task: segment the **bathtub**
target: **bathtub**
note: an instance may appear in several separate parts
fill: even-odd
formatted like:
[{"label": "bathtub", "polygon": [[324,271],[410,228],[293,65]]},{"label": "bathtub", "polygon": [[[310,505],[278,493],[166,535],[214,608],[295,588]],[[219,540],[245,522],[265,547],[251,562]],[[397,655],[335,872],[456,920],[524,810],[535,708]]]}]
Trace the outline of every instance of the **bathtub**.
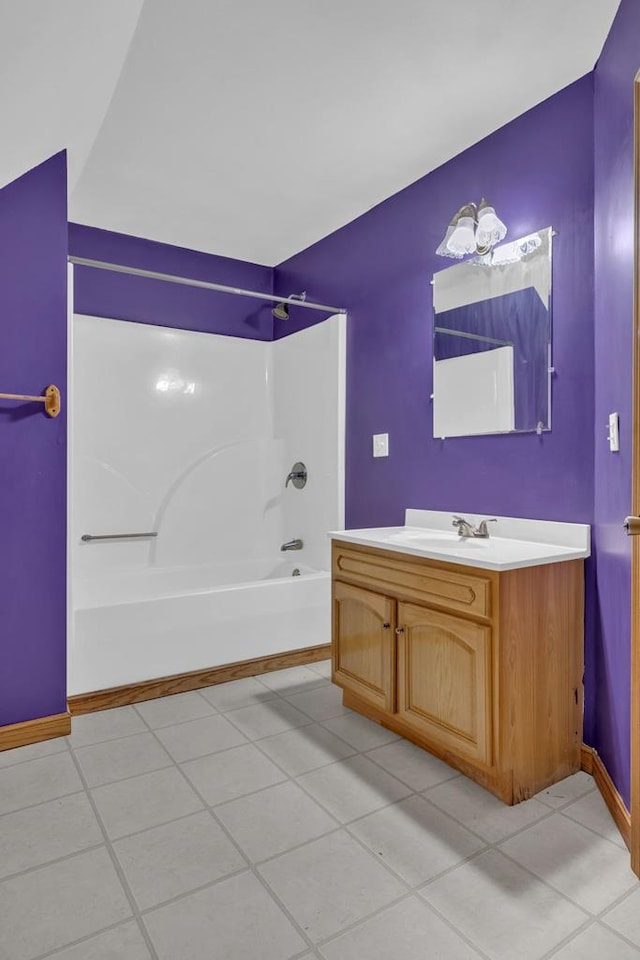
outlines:
[{"label": "bathtub", "polygon": [[75,581],[73,592],[73,622],[69,647],[68,689],[70,696],[107,688],[330,643],[330,572],[311,569],[291,558],[193,567],[144,569]]}]

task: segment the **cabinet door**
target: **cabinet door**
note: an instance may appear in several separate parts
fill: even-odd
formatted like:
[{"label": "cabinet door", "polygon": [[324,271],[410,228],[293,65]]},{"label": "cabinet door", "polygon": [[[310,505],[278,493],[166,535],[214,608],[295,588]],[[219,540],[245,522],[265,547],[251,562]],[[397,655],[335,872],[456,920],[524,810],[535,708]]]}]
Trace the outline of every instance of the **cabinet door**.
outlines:
[{"label": "cabinet door", "polygon": [[334,580],[333,589],[333,677],[337,684],[377,707],[392,712],[395,708],[396,665],[395,660],[395,601],[381,595]]},{"label": "cabinet door", "polygon": [[398,712],[401,718],[429,741],[453,753],[487,764],[491,764],[492,698],[491,669],[491,631],[489,627],[409,603],[398,603]]}]

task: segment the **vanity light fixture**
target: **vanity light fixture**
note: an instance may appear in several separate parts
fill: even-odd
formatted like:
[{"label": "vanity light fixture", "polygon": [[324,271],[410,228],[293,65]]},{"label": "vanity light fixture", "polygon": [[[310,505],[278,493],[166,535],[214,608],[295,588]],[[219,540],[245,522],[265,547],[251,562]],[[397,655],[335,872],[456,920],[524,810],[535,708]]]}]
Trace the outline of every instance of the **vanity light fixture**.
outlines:
[{"label": "vanity light fixture", "polygon": [[437,255],[458,259],[470,254],[485,255],[506,236],[507,230],[506,226],[497,216],[494,208],[483,198],[478,206],[471,202],[460,208],[447,228],[445,236],[436,251]]}]

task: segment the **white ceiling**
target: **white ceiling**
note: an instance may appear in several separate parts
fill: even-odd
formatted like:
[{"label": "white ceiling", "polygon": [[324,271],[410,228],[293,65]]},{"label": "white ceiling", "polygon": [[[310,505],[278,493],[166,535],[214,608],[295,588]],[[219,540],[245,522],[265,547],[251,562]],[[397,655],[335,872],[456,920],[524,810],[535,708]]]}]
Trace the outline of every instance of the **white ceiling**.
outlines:
[{"label": "white ceiling", "polygon": [[66,147],[69,152],[69,187],[73,190],[104,119],[136,26],[143,0],[110,0],[100,3],[95,0],[0,0],[0,187]]},{"label": "white ceiling", "polygon": [[0,184],[66,144],[70,149],[71,220],[273,266],[356,217],[593,68],[620,0],[297,0],[0,0],[0,128],[4,132],[0,159]]}]

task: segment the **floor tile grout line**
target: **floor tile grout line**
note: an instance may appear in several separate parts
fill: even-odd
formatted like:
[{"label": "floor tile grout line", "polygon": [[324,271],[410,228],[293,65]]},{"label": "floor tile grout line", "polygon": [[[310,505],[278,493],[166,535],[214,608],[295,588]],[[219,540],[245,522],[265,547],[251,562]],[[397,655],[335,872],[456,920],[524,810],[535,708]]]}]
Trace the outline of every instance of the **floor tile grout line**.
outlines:
[{"label": "floor tile grout line", "polygon": [[[611,844],[615,847],[624,851],[627,850],[626,844],[623,846],[587,824],[570,816],[565,812],[566,808],[557,812],[567,820],[589,831],[601,839]],[[615,827],[615,823],[612,819],[612,822]],[[622,841],[622,836],[620,833],[620,838]]]},{"label": "floor tile grout line", "polygon": [[21,807],[5,811],[0,814],[0,822],[6,817],[20,813],[24,811],[31,810],[44,805],[50,803],[83,793],[85,791],[82,785],[70,792],[64,793]]},{"label": "floor tile grout line", "polygon": [[[323,684],[327,683],[332,684],[331,680],[316,673],[318,680],[309,682],[301,681],[298,683],[292,681],[291,687],[301,686],[303,689],[296,690],[296,694],[299,693],[310,692]],[[286,668],[276,671],[266,671],[260,674],[253,675],[255,679],[262,684],[266,689],[271,691],[280,695],[279,690],[271,687],[265,682],[264,677],[284,672],[284,670],[295,669],[299,669],[296,667],[292,668]],[[304,667],[307,665],[298,665]]]},{"label": "floor tile grout line", "polygon": [[[417,789],[395,773],[392,773],[373,757],[369,754],[380,748],[376,747],[367,752],[362,752],[361,756],[365,756],[388,774],[394,777],[416,793],[422,793],[455,779],[458,779],[463,775],[452,768],[452,775],[422,790]],[[391,745],[394,741],[383,746]],[[434,755],[426,754],[430,757]]]},{"label": "floor tile grout line", "polygon": [[[221,820],[217,817],[213,808],[209,806],[200,791],[190,782],[178,763],[174,765],[185,782],[209,811],[212,817],[245,862],[251,873],[265,891],[267,895],[279,908],[305,944],[313,949],[313,943],[304,930],[266,882],[248,856]],[[183,899],[190,894],[186,893],[177,899]],[[222,881],[218,880],[207,886],[212,886]]]},{"label": "floor tile grout line", "polygon": [[632,941],[624,934],[621,931],[617,930],[599,918],[596,922],[603,926],[606,931],[613,934],[623,942],[633,948],[638,954],[639,959],[640,957],[640,947],[637,942]]},{"label": "floor tile grout line", "polygon": [[[247,734],[246,730],[243,730],[239,723],[232,718],[232,714],[241,710],[248,709],[252,709],[250,708],[241,708],[227,712],[224,716],[230,723],[246,737],[255,741]],[[267,734],[263,737],[256,739],[266,739],[270,736],[276,736],[280,733],[286,732],[291,729],[302,729],[307,726],[317,723],[305,714],[302,714],[307,722],[296,725],[296,726],[287,728],[275,734]],[[261,706],[270,704],[275,701],[268,701],[264,704],[257,704]],[[284,698],[279,698],[282,703],[288,703]],[[298,709],[291,705],[291,709]],[[302,713],[299,709],[297,712]]]},{"label": "floor tile grout line", "polygon": [[416,899],[423,904],[455,934],[472,948],[479,956],[483,960],[495,960],[487,953],[447,917],[438,910],[433,904],[426,900],[418,894],[416,894]]},{"label": "floor tile grout line", "polygon": [[[211,708],[211,713],[205,713],[201,715],[180,720],[174,720],[169,723],[164,723],[158,726],[151,728],[150,724],[147,729],[162,730],[172,728],[176,726],[181,726],[186,724],[223,716],[222,712],[218,710],[203,697],[201,697],[204,703]],[[141,704],[135,703],[130,705],[136,710],[136,714],[146,723],[143,715],[137,707]],[[156,702],[154,701],[141,701],[140,703]],[[196,691],[187,691],[190,692],[198,692]],[[158,698],[162,700],[166,698]]]},{"label": "floor tile grout line", "polygon": [[568,946],[579,936],[586,932],[598,922],[595,918],[590,918],[587,922],[560,941],[540,958],[540,960],[551,960],[559,954],[564,948]]},{"label": "floor tile grout line", "polygon": [[[488,954],[468,935],[464,934],[462,930],[450,921],[446,915],[434,904],[423,895],[423,891],[431,885],[432,880],[415,892],[419,897],[432,911],[437,917],[445,922],[456,933],[461,936],[478,952],[489,960],[495,960],[492,956]],[[564,945],[595,922],[595,918],[587,914],[583,923],[577,928],[571,934],[568,938],[551,949],[555,950]],[[460,865],[459,863],[447,873],[453,873]],[[538,960],[546,960],[548,954],[544,954]],[[486,850],[478,854],[478,857],[487,852]],[[569,901],[572,906],[576,906],[573,902]],[[579,908],[582,913],[584,913],[583,909]],[[469,859],[472,860],[477,858],[475,857]],[[433,879],[443,879],[441,877]]]},{"label": "floor tile grout line", "polygon": [[[556,953],[565,946],[573,939],[585,930],[594,925],[603,925],[607,930],[615,935],[625,943],[637,951],[640,959],[640,946],[636,943],[630,940],[622,933],[611,926],[606,921],[606,915],[611,912],[635,892],[633,889],[626,891],[599,913],[592,916],[588,922],[568,940],[554,948],[554,952],[545,955],[540,960],[552,960]],[[636,886],[635,891],[639,888]]]},{"label": "floor tile grout line", "polygon": [[[164,763],[160,766],[151,768],[140,773],[132,774],[122,777],[107,780],[102,782],[91,785],[87,779],[87,790],[91,791],[95,791],[113,784],[120,783],[147,775],[147,774],[159,772],[170,768],[176,762],[169,756],[169,762]],[[77,757],[79,763],[82,763]]]},{"label": "floor tile grout line", "polygon": [[454,866],[437,877],[431,878],[416,888],[416,892],[421,896],[433,885],[440,880],[446,875],[453,872],[459,867],[470,864],[488,853],[492,852],[500,854],[510,861],[516,866],[521,869],[538,882],[542,884],[585,914],[591,918],[595,918],[595,914],[578,904],[567,895],[550,884],[544,879],[540,877],[528,868],[502,851],[498,843],[487,843],[484,849],[469,857],[465,861]]},{"label": "floor tile grout line", "polygon": [[[63,738],[74,751],[78,751],[90,747],[98,746],[117,741],[131,738],[146,733],[147,729],[139,729],[127,733],[123,733],[116,736],[110,736],[106,738],[90,742],[77,744],[73,744],[73,734],[67,735]],[[95,711],[94,714],[84,714],[79,716],[90,716],[109,711]],[[72,716],[72,723],[74,718]]]},{"label": "floor tile grout line", "polygon": [[366,719],[369,723],[374,724],[381,730],[385,730],[392,735],[392,739],[388,739],[383,742],[365,749],[359,748],[331,729],[326,725],[332,721],[341,717],[328,718],[328,720],[318,721],[319,725],[323,726],[325,730],[344,742],[363,755],[369,752],[382,747],[391,745],[392,743],[401,742],[403,738],[395,734],[391,731],[381,725],[370,719],[352,711],[353,715]]},{"label": "floor tile grout line", "polygon": [[432,911],[461,940],[473,948],[483,960],[493,960],[483,951],[464,933],[445,917],[440,915],[431,905],[417,894],[416,890],[408,890],[401,896],[378,908],[371,913],[355,921],[328,937],[319,939],[316,947],[321,954],[323,947],[339,939],[344,935],[356,930],[385,912],[413,899]]},{"label": "floor tile grout line", "polygon": [[[606,916],[615,909],[640,888],[640,882],[637,882],[634,888],[627,890],[596,915],[596,919],[601,922],[607,923]],[[640,950],[640,946],[636,945],[636,949]],[[615,929],[612,926],[611,929]]]},{"label": "floor tile grout line", "polygon": [[134,831],[130,833],[126,833],[110,839],[111,846],[114,846],[122,841],[134,839],[146,833],[164,826],[169,826],[194,817],[199,816],[205,813],[212,813],[211,808],[206,807],[203,809],[197,809],[168,820],[164,820],[158,823]]},{"label": "floor tile grout line", "polygon": [[375,856],[374,851],[356,834],[352,833],[350,829],[351,824],[347,824],[344,828],[354,840],[358,842],[361,846],[375,858],[377,862],[384,866],[391,872],[393,876],[400,880],[414,893],[418,893],[422,888],[425,883],[431,883],[441,879],[458,868],[479,858],[482,854],[487,852],[488,846],[483,847],[482,849],[462,858],[455,863],[441,871],[426,881],[421,881],[415,885],[410,884],[407,880],[383,859],[378,860]]},{"label": "floor tile grout line", "polygon": [[541,877],[532,870],[498,847],[494,849],[511,862],[537,880],[551,890],[562,897],[591,918],[597,918],[599,912],[595,912],[579,903],[572,897],[560,890],[545,878]]},{"label": "floor tile grout line", "polygon": [[403,894],[397,897],[380,907],[350,923],[341,929],[325,937],[321,937],[314,945],[317,951],[321,954],[323,947],[338,939],[345,934],[347,934],[370,921],[388,909],[394,908],[413,898],[413,892],[409,890],[405,890]]},{"label": "floor tile grout line", "polygon": [[87,846],[57,857],[43,861],[7,875],[0,877],[0,888],[4,884],[15,880],[33,873],[44,868],[53,867],[73,859],[78,858],[85,854],[90,853],[105,847],[105,842],[103,840],[97,843],[92,843]]},{"label": "floor tile grout line", "polygon": [[[11,762],[0,764],[0,775],[5,771],[17,766],[37,760],[48,759],[65,752],[66,748],[63,744],[57,749],[39,756],[25,757],[19,758],[14,758]],[[51,742],[59,740],[64,741],[65,737],[53,737],[51,741],[39,741],[34,744],[27,744],[21,747],[15,747],[6,751],[0,751],[0,756],[14,752],[18,753],[22,750],[44,742]]]},{"label": "floor tile grout line", "polygon": [[118,929],[132,923],[138,926],[135,917],[129,915],[129,917],[104,927],[94,932],[63,945],[28,959],[31,960],[54,960],[62,952],[76,947],[88,942],[93,938]]},{"label": "floor tile grout line", "polygon": [[152,960],[159,960],[157,953],[142,919],[134,896],[113,847],[107,830],[93,796],[87,785],[80,763],[71,745],[67,744],[69,752],[76,767],[77,772],[83,784],[94,815],[105,840],[106,848],[123,891],[129,903],[131,911],[149,951]]},{"label": "floor tile grout line", "polygon": [[498,850],[499,845],[508,841],[540,823],[550,820],[554,815],[554,811],[548,809],[546,813],[542,815],[537,819],[495,840],[491,840],[484,836],[476,829],[463,820],[458,819],[450,812],[438,804],[427,795],[432,788],[418,794],[437,810],[458,825],[462,827],[490,847]]},{"label": "floor tile grout line", "polygon": [[232,880],[245,874],[251,872],[249,866],[245,863],[243,866],[211,881],[206,882],[175,895],[157,903],[140,909],[140,914],[143,919],[151,914],[181,901],[187,898],[219,885],[227,881]]}]

